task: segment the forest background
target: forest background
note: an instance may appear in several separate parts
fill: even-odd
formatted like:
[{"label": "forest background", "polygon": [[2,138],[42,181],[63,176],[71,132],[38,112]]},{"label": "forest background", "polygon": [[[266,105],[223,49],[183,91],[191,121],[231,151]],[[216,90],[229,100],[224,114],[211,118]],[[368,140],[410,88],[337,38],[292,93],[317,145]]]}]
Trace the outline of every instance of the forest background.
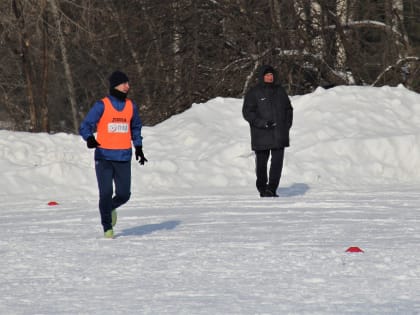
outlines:
[{"label": "forest background", "polygon": [[194,103],[204,102],[215,97],[242,97],[249,87],[255,83],[258,67],[263,64],[271,64],[279,70],[281,82],[290,95],[309,93],[320,86],[327,87],[338,85],[368,85],[375,86],[404,84],[409,89],[420,93],[420,0],[322,0],[318,1],[296,0],[123,0],[0,0],[0,129],[37,132],[62,132],[77,133],[80,122],[94,102],[108,93],[108,75],[117,68],[128,74],[131,86],[130,97],[138,104],[144,124],[151,126],[187,109]]}]

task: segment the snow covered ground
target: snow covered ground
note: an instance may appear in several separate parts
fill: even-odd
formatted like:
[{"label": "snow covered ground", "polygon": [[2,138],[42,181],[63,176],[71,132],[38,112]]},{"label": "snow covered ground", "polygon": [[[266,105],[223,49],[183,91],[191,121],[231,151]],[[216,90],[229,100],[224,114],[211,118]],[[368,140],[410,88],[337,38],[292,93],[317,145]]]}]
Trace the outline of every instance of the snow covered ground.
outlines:
[{"label": "snow covered ground", "polygon": [[[217,98],[204,104],[195,104],[191,109],[156,126],[143,128],[145,156],[150,160],[144,167],[133,163],[132,200],[120,209],[115,240],[103,239],[97,207],[97,191],[93,165],[93,153],[78,136],[66,134],[53,135],[0,131],[0,232],[0,314],[420,314],[420,173],[420,95],[401,87],[338,87],[292,98],[295,116],[291,137],[291,147],[287,149],[282,182],[277,199],[260,199],[254,187],[254,157],[250,148],[249,129],[241,114],[242,100]],[[364,253],[346,253],[350,246],[360,247]],[[59,202],[57,206],[48,206],[49,201]]]}]

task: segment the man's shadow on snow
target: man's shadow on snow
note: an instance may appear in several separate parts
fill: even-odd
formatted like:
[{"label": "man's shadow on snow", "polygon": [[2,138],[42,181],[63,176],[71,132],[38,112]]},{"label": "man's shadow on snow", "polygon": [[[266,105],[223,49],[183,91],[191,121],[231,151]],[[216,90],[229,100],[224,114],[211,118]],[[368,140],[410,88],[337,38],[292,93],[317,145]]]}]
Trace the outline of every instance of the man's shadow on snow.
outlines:
[{"label": "man's shadow on snow", "polygon": [[310,188],[307,184],[301,183],[295,183],[289,187],[283,188],[279,188],[277,191],[277,192],[280,196],[287,197],[291,197],[300,195],[304,195]]},{"label": "man's shadow on snow", "polygon": [[131,228],[120,231],[122,232],[117,236],[131,236],[135,235],[137,236],[141,236],[153,233],[154,232],[162,230],[172,230],[176,228],[181,222],[182,221],[173,220],[175,221],[168,221],[156,224],[149,224]]}]

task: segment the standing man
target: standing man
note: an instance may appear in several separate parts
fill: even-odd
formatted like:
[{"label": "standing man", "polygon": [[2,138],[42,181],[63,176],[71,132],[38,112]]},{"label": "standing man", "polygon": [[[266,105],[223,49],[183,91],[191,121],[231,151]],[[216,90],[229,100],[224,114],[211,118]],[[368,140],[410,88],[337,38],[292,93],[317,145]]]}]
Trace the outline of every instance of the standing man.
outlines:
[{"label": "standing man", "polygon": [[[110,87],[109,95],[95,102],[93,106],[80,126],[80,134],[87,143],[87,147],[91,149],[95,148],[95,168],[99,191],[99,209],[105,238],[114,238],[113,226],[117,223],[117,214],[116,209],[128,201],[131,194],[131,172],[132,142],[135,148],[135,157],[142,166],[147,161],[142,150],[142,138],[141,134],[142,124],[136,104],[126,97],[130,88],[128,76],[120,71],[114,71],[109,78]],[[97,139],[93,134],[97,130]],[[115,196],[113,189],[115,184]]]},{"label": "standing man", "polygon": [[[249,90],[245,97],[242,110],[243,116],[248,122],[250,126],[251,138],[251,148],[255,151],[256,159],[256,185],[261,197],[278,197],[276,192],[279,185],[283,164],[284,152],[284,148],[289,146],[289,131],[292,125],[293,117],[293,109],[289,97],[278,81],[277,73],[272,66],[264,65],[260,70],[257,85]],[[271,163],[269,171],[269,175],[267,178],[267,163],[271,153]]]}]

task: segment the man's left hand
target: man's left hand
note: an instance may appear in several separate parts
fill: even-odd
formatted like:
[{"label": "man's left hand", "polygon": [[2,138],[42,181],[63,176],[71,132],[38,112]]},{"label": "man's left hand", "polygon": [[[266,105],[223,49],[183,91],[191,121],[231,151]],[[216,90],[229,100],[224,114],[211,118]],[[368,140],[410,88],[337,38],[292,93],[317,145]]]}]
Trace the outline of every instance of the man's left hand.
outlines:
[{"label": "man's left hand", "polygon": [[136,146],[135,149],[135,154],[136,160],[138,160],[141,165],[144,165],[145,162],[149,162],[148,161],[145,157],[142,148],[142,146]]}]

